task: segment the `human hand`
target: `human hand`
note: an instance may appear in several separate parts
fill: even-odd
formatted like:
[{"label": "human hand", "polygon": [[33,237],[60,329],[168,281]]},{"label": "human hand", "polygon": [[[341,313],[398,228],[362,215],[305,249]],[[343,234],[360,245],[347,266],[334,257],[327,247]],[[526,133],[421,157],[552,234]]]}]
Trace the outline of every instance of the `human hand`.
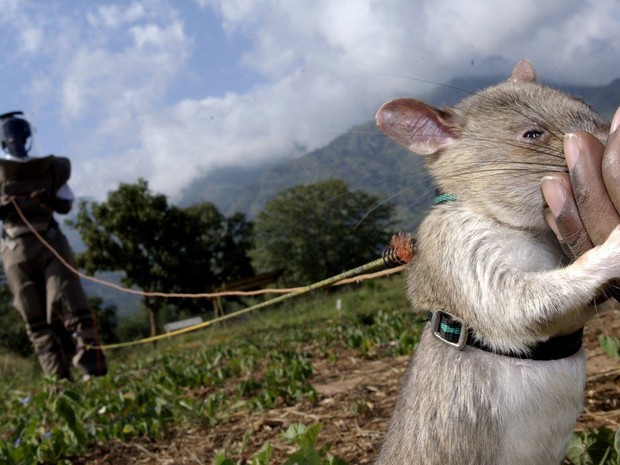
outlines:
[{"label": "human hand", "polygon": [[545,218],[558,237],[565,251],[570,258],[575,259],[594,246],[602,244],[616,225],[620,224],[620,157],[620,131],[617,130],[620,125],[620,107],[613,119],[607,144],[603,145],[595,136],[584,132],[566,135],[564,139],[564,151],[569,173],[554,173],[544,177],[542,183],[543,194],[549,207],[545,212]]},{"label": "human hand", "polygon": [[[574,260],[591,248],[604,242],[616,225],[620,224],[620,130],[620,107],[612,120],[609,137],[605,146],[593,135],[583,132],[566,135],[564,139],[564,151],[569,173],[554,173],[544,177],[542,183],[542,191],[549,207],[545,212],[547,222],[556,234],[567,256]],[[620,302],[619,281],[615,281],[607,289]]]}]

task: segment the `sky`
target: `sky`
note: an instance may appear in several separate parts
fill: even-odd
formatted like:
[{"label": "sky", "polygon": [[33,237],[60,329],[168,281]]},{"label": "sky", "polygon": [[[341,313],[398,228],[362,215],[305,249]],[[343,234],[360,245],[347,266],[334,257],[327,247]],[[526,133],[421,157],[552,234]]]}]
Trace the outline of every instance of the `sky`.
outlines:
[{"label": "sky", "polygon": [[434,89],[430,82],[445,83],[455,76],[508,75],[518,59],[530,58],[541,80],[601,86],[620,76],[620,63],[617,46],[620,21],[620,3],[616,0],[295,0],[138,0],[134,1],[0,0],[0,77],[0,112],[23,110],[35,128],[37,155],[57,154],[71,158],[73,169],[70,185],[77,196],[102,200],[122,182],[134,182],[142,176],[153,191],[166,194],[174,203],[192,181],[219,167],[249,167],[296,157],[324,145],[354,125],[371,120],[380,104],[397,96],[422,97]]}]

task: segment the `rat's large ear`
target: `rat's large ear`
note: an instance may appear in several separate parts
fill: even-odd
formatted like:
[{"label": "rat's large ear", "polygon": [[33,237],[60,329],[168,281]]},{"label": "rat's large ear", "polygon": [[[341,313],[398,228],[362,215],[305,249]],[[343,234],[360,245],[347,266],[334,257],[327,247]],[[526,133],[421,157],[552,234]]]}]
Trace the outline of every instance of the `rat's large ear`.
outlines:
[{"label": "rat's large ear", "polygon": [[449,115],[442,111],[417,100],[404,98],[388,102],[381,106],[376,115],[377,126],[390,138],[414,152],[423,155],[432,154],[455,143],[456,137],[448,123]]},{"label": "rat's large ear", "polygon": [[532,64],[529,60],[523,59],[516,64],[508,81],[513,82],[532,82],[536,81],[536,74]]}]

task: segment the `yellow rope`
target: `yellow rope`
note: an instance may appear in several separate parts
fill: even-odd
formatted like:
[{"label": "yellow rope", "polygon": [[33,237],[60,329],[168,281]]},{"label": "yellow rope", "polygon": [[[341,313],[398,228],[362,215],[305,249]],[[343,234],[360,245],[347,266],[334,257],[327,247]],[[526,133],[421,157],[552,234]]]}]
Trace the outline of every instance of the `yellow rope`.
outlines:
[{"label": "yellow rope", "polygon": [[[141,339],[134,341],[96,346],[87,346],[87,348],[98,348],[106,350],[128,347],[152,342],[202,329],[217,323],[231,319],[236,317],[283,301],[321,288],[329,286],[338,282],[361,274],[377,268],[385,266],[383,258],[380,258],[364,265],[355,268],[332,277],[298,289],[285,295],[279,296],[255,305],[228,314],[205,322],[166,333]],[[393,272],[402,270],[403,267],[400,267]]]}]

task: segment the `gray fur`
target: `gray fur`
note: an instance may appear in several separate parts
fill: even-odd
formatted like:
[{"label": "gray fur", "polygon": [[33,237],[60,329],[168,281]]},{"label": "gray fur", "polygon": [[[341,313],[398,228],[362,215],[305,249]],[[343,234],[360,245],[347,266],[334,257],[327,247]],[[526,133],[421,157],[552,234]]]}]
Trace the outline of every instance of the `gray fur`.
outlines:
[{"label": "gray fur", "polygon": [[[469,97],[454,108],[439,111],[412,100],[390,102],[377,112],[378,125],[391,137],[419,153],[425,153],[428,167],[443,192],[457,195],[457,201],[434,207],[417,233],[418,251],[408,270],[409,297],[416,312],[441,309],[468,323],[482,341],[499,350],[526,353],[531,345],[557,335],[569,334],[582,327],[600,309],[587,305],[610,279],[620,276],[620,229],[616,229],[604,244],[589,251],[574,263],[568,265],[559,245],[543,219],[545,205],[539,184],[544,173],[567,170],[562,153],[562,138],[565,133],[583,129],[605,138],[609,124],[582,102],[520,76],[534,76],[528,64],[519,63],[521,73],[513,72],[513,79]],[[530,465],[561,464],[566,446],[581,409],[585,382],[585,358],[583,350],[570,357],[555,361],[532,361],[496,355],[470,346],[459,352],[431,336],[427,327],[406,373],[377,465],[440,465],[455,464],[490,465]],[[534,128],[542,130],[541,138],[524,139],[522,134]]]}]

